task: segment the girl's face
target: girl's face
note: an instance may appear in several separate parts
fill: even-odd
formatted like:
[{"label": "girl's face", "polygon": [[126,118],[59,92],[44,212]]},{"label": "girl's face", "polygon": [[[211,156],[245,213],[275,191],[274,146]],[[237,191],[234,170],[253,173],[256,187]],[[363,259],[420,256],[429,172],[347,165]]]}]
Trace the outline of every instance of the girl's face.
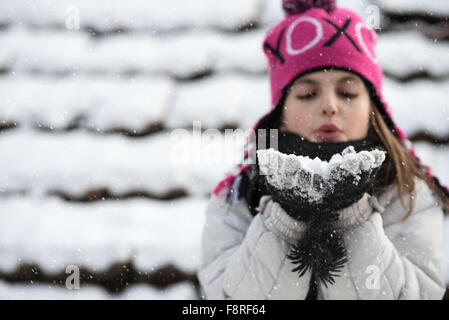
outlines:
[{"label": "girl's face", "polygon": [[280,131],[287,130],[298,134],[312,142],[344,142],[350,140],[357,140],[365,138],[368,132],[371,107],[371,100],[367,89],[360,77],[349,72],[336,70],[324,70],[305,75],[297,79],[292,86],[286,99],[283,110]]}]

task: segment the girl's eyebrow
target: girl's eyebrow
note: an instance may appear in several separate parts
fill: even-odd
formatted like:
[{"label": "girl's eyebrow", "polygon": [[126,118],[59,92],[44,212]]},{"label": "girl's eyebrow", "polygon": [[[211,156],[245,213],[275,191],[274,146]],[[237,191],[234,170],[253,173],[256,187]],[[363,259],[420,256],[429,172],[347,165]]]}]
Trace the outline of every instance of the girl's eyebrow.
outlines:
[{"label": "girl's eyebrow", "polygon": [[[300,78],[295,81],[293,85],[294,86],[298,84],[302,84],[304,83],[308,84],[317,85],[319,84],[319,81],[313,79],[307,78]],[[345,76],[342,78],[338,79],[337,83],[348,82],[352,81],[355,84],[360,83],[360,81],[357,77],[353,76]]]},{"label": "girl's eyebrow", "polygon": [[295,81],[295,84],[307,83],[312,84],[318,84],[319,82],[315,80],[308,78],[301,78],[303,79],[299,79]]},{"label": "girl's eyebrow", "polygon": [[[359,83],[360,82],[358,78],[354,76],[344,76],[337,81],[337,83],[347,82],[351,81],[355,83]],[[319,84],[319,81],[313,80],[315,79],[305,78],[300,78],[302,79],[297,79],[294,84],[300,84],[304,83],[311,84]]]},{"label": "girl's eyebrow", "polygon": [[338,83],[350,81],[355,82],[353,83],[358,83],[359,81],[359,79],[353,76],[346,76],[342,78],[337,81]]}]

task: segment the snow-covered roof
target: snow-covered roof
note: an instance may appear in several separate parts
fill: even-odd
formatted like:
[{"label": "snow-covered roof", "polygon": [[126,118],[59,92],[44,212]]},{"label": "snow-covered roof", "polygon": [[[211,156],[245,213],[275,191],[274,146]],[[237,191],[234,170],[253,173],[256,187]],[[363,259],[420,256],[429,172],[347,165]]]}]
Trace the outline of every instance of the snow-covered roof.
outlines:
[{"label": "snow-covered roof", "polygon": [[[201,149],[194,133],[197,123],[212,134],[231,127],[246,132],[270,107],[270,93],[266,61],[262,51],[262,41],[267,30],[282,18],[281,0],[178,0],[165,4],[158,0],[40,0],[32,1],[19,0],[0,2],[0,269],[0,274],[14,276],[21,264],[37,265],[49,279],[65,272],[64,265],[75,264],[88,270],[108,273],[109,267],[131,260],[137,271],[157,279],[159,269],[172,265],[182,275],[175,283],[159,289],[142,281],[132,284],[119,294],[109,295],[100,284],[75,292],[44,282],[11,284],[0,277],[0,296],[21,298],[176,299],[199,299],[194,281],[207,199],[216,183],[243,158],[243,136],[236,137],[231,144],[226,144],[221,134],[204,140]],[[449,184],[449,146],[430,143],[433,137],[449,142],[449,105],[446,100],[449,87],[449,42],[443,37],[436,39],[429,36],[429,29],[409,28],[427,17],[449,17],[449,6],[440,0],[413,2],[402,0],[339,0],[339,4],[354,10],[367,20],[377,7],[382,16],[404,17],[388,21],[388,30],[379,30],[377,54],[385,75],[384,96],[393,110],[395,120],[411,138],[426,134],[430,141],[415,141],[414,145],[420,158],[445,184]],[[445,246],[444,281],[449,285],[449,247]],[[431,27],[433,34],[444,33],[444,26],[436,25]],[[449,233],[449,218],[445,217],[445,238]],[[175,131],[180,134],[176,140],[171,134]]]}]

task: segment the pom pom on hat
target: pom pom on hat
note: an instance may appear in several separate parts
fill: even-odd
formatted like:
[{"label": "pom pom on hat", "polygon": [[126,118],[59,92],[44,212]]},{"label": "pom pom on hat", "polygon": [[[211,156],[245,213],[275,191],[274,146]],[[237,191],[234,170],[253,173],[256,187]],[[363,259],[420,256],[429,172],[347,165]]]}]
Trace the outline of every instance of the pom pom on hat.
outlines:
[{"label": "pom pom on hat", "polygon": [[293,15],[302,13],[312,8],[312,7],[321,8],[329,12],[336,8],[336,0],[283,0],[282,7],[287,17]]}]

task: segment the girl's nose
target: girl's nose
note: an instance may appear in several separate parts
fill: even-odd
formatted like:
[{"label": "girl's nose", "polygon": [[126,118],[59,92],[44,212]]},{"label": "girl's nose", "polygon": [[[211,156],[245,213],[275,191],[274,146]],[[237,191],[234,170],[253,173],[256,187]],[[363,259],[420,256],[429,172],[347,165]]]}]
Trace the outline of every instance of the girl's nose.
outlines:
[{"label": "girl's nose", "polygon": [[331,107],[327,108],[323,108],[323,115],[327,115],[331,116],[335,115],[337,110],[335,109],[337,108]]},{"label": "girl's nose", "polygon": [[337,108],[336,102],[334,98],[332,95],[328,95],[323,102],[322,113],[325,116],[332,116],[336,115],[338,111],[338,106]]}]

